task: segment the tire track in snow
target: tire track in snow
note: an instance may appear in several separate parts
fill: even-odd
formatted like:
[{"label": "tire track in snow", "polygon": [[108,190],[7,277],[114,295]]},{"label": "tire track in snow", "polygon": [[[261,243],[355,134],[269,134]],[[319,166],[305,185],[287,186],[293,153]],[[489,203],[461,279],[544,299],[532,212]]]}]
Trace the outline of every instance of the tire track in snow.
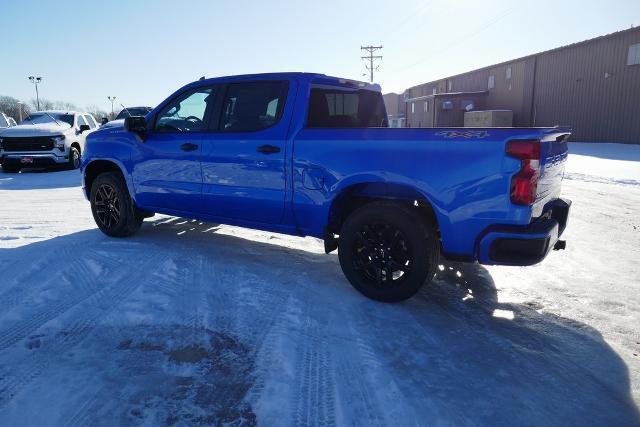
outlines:
[{"label": "tire track in snow", "polygon": [[[122,411],[123,407],[114,407],[120,402],[104,399],[110,395],[108,387],[102,386],[88,395],[79,407],[73,408],[70,415],[63,416],[62,420],[69,420],[63,425],[70,426],[83,426],[95,424],[96,414],[102,413],[115,414]],[[178,309],[179,313],[187,312],[185,303],[188,286],[191,282],[190,267],[176,271],[154,271],[137,287],[151,286],[161,291],[173,301],[178,301],[183,305]],[[123,332],[121,327],[112,327],[106,326],[109,332],[108,337],[109,342],[115,344],[112,351],[116,351],[118,345],[129,339],[142,337],[133,337]],[[136,358],[136,363],[148,366],[155,365],[154,355],[150,352],[137,352],[130,357]],[[190,317],[177,317],[174,309],[161,320],[169,324],[186,325],[185,319],[190,319]],[[112,313],[104,318],[104,323],[116,314]],[[165,263],[164,268],[172,267]],[[127,359],[125,354],[123,360]]]},{"label": "tire track in snow", "polygon": [[89,304],[96,304],[98,310],[84,310],[80,311],[72,324],[58,333],[53,341],[42,347],[28,357],[24,359],[23,370],[18,366],[0,382],[0,410],[7,406],[21,391],[27,385],[33,381],[61,354],[73,348],[83,341],[102,318],[106,316],[140,286],[140,279],[148,274],[148,269],[161,258],[157,252],[153,256],[145,261],[142,265],[138,265],[136,273],[122,280],[112,281],[97,293],[91,296]]},{"label": "tire track in snow", "polygon": [[48,251],[54,254],[48,254],[41,258],[34,264],[29,263],[29,271],[23,272],[25,260],[16,261],[4,267],[2,271],[19,273],[10,279],[7,283],[13,283],[6,292],[0,295],[0,313],[4,315],[13,308],[17,306],[28,297],[52,282],[59,279],[57,274],[52,274],[51,266],[55,266],[56,270],[61,265],[65,265],[69,262],[77,261],[77,257],[73,255],[82,244],[78,243],[73,245],[65,246],[54,253],[54,250]]},{"label": "tire track in snow", "polygon": [[304,426],[314,425],[323,426],[335,426],[335,392],[336,388],[333,373],[333,369],[328,348],[320,337],[320,327],[313,318],[307,317],[305,330],[300,338],[298,343],[303,343],[299,351],[299,358],[296,370],[297,383],[294,415],[295,425]]},{"label": "tire track in snow", "polygon": [[374,392],[375,386],[366,382],[367,373],[363,368],[361,363],[356,364],[353,360],[360,360],[357,356],[349,357],[343,355],[340,359],[336,370],[340,384],[340,389],[339,393],[342,406],[350,411],[348,415],[352,423],[370,426],[382,426],[386,425],[384,416],[379,409],[382,407]]},{"label": "tire track in snow", "polygon": [[[89,298],[101,289],[98,285],[94,285],[91,281],[93,278],[93,273],[88,266],[86,260],[82,259],[71,263],[68,270],[60,273],[52,278],[51,282],[58,281],[67,277],[71,277],[75,282],[77,279],[78,288],[83,287],[85,292],[70,293],[71,297],[60,300],[50,303],[46,303],[45,308],[26,318],[16,321],[8,328],[0,332],[0,351],[4,350],[30,335],[44,324],[66,312]],[[113,264],[108,267],[114,268],[121,267]]]}]

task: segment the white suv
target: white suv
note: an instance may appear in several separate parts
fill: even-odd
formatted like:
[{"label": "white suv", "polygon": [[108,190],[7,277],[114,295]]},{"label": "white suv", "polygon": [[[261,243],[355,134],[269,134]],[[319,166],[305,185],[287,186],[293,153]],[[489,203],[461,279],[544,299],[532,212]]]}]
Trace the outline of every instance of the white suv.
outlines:
[{"label": "white suv", "polygon": [[79,168],[81,154],[84,148],[86,135],[98,128],[97,122],[90,113],[54,111],[39,111],[31,114],[17,126],[0,130],[0,157],[3,172],[14,173],[25,167],[46,167],[64,165],[71,169]]}]

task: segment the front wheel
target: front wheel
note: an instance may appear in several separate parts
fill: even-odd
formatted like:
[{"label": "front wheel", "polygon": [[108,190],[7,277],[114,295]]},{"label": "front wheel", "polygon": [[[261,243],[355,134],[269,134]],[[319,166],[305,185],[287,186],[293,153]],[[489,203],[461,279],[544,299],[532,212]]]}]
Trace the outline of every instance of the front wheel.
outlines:
[{"label": "front wheel", "polygon": [[94,181],[91,188],[90,197],[91,208],[94,219],[101,231],[106,234],[113,237],[124,237],[132,235],[142,226],[143,218],[136,214],[136,210],[127,188],[122,178],[119,174],[111,172],[107,172],[99,175]]},{"label": "front wheel", "polygon": [[370,203],[354,211],[343,224],[339,238],[339,259],[343,272],[352,285],[364,295],[375,300],[386,302],[397,302],[405,300],[417,293],[424,283],[433,278],[439,257],[439,245],[434,224],[420,215],[412,208],[397,203],[382,201]]},{"label": "front wheel", "polygon": [[69,158],[67,166],[68,169],[73,170],[78,169],[80,165],[80,154],[79,150],[75,147],[72,146],[70,149]]}]

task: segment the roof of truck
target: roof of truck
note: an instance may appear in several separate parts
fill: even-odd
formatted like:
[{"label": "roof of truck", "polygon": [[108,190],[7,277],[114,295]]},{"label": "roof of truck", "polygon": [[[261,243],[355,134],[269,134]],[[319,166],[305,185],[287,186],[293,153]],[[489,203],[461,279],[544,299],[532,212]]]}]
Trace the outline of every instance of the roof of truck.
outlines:
[{"label": "roof of truck", "polygon": [[250,80],[254,79],[261,80],[276,80],[274,79],[290,80],[294,79],[303,80],[318,84],[346,85],[354,87],[359,87],[364,89],[380,91],[381,89],[379,85],[375,83],[370,83],[349,79],[330,76],[319,73],[293,72],[277,72],[275,73],[264,73],[224,76],[209,78],[199,80],[192,83],[204,82],[213,82],[231,80]]},{"label": "roof of truck", "polygon": [[46,113],[51,114],[89,114],[91,113],[69,110],[41,110],[37,111],[34,111],[29,114],[37,114],[42,113],[42,114]]}]

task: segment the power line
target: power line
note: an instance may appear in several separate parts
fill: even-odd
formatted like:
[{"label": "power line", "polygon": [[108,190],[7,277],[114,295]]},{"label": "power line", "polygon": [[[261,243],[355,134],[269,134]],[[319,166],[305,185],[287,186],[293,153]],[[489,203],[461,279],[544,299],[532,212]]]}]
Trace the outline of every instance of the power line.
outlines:
[{"label": "power line", "polygon": [[374,67],[374,60],[380,60],[384,57],[380,56],[375,56],[374,53],[376,51],[382,49],[383,46],[374,46],[368,45],[370,46],[361,46],[361,50],[366,50],[369,54],[368,56],[363,56],[360,58],[369,60],[369,65],[364,67],[370,72],[370,81],[372,84],[374,80],[373,73],[379,69],[379,65]]},{"label": "power line", "polygon": [[396,68],[392,71],[405,71],[418,65],[426,61],[434,58],[446,52],[450,49],[474,37],[496,24],[507,16],[514,12],[517,8],[517,5],[503,11],[499,14],[496,15],[482,26],[471,32],[464,35],[460,38],[421,58],[417,61],[400,68]]}]

